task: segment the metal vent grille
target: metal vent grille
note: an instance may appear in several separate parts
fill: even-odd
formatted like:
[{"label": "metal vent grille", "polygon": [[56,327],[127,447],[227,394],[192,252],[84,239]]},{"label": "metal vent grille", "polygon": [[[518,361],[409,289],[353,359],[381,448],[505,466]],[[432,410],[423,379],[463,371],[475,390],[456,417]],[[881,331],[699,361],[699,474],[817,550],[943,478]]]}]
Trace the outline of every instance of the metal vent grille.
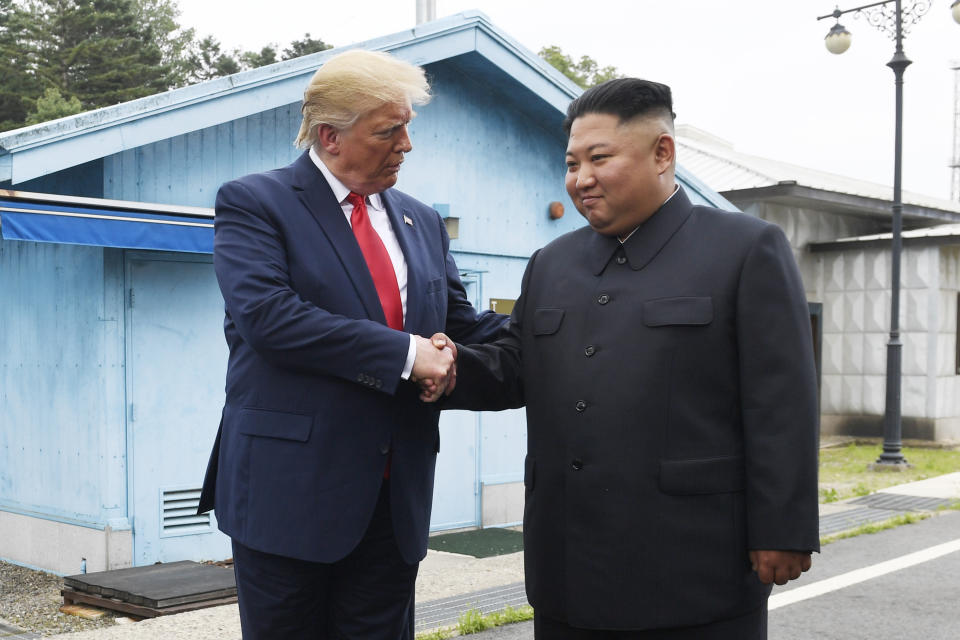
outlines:
[{"label": "metal vent grille", "polygon": [[211,529],[210,514],[197,515],[201,491],[198,487],[189,489],[167,490],[161,492],[161,536],[169,536],[188,535],[207,532]]}]

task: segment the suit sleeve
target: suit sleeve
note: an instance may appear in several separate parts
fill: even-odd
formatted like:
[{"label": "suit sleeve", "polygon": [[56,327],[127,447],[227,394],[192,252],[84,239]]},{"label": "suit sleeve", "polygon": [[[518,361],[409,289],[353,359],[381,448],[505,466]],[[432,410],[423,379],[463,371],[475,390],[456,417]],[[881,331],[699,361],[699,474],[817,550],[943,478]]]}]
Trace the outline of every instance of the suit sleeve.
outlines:
[{"label": "suit sleeve", "polygon": [[753,549],[806,551],[819,550],[817,480],[818,399],[810,322],[804,289],[790,246],[779,227],[770,224],[759,236],[746,257],[740,277],[737,295],[737,335],[739,351],[740,398],[743,423],[745,450],[748,548]]},{"label": "suit sleeve", "polygon": [[508,316],[485,310],[478,313],[469,301],[459,275],[459,270],[454,259],[449,251],[449,237],[442,219],[439,214],[435,214],[438,222],[442,243],[447,290],[447,312],[445,333],[456,342],[469,344],[489,342],[502,335],[508,321]]},{"label": "suit sleeve", "polygon": [[382,380],[379,390],[392,394],[398,385],[409,347],[409,335],[368,319],[354,319],[328,312],[305,300],[292,288],[284,239],[272,217],[279,212],[270,212],[246,185],[235,181],[223,185],[217,195],[215,222],[214,267],[228,314],[241,338],[259,355],[274,366],[310,375],[332,375],[354,382],[372,379]]},{"label": "suit sleeve", "polygon": [[500,338],[488,344],[458,346],[458,379],[455,391],[442,402],[441,408],[497,411],[521,407],[525,405],[522,358],[522,327],[529,283],[538,252],[534,253],[527,265],[523,278],[520,295]]}]

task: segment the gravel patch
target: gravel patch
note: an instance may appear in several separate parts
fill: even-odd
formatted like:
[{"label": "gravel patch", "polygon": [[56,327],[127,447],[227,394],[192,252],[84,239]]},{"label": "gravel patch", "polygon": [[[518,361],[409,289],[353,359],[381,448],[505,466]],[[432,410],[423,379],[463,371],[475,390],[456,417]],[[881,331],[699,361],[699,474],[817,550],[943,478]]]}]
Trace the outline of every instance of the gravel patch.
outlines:
[{"label": "gravel patch", "polygon": [[75,616],[62,613],[58,610],[63,603],[60,591],[63,586],[63,578],[50,573],[30,569],[0,561],[0,618],[22,629],[36,633],[42,636],[50,636],[62,633],[95,629],[115,625],[115,615],[108,612],[103,617],[96,620],[88,620]]}]

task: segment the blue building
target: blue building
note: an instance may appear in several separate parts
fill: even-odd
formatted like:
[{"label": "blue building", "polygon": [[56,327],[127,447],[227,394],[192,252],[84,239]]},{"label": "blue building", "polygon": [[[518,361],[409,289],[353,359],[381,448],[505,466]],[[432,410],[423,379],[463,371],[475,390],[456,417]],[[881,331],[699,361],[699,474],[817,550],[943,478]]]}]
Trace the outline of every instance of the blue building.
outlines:
[{"label": "blue building", "polygon": [[[222,407],[226,352],[222,331],[222,303],[211,264],[213,204],[218,185],[234,177],[287,164],[299,154],[292,144],[299,126],[302,92],[313,72],[340,49],[336,49],[0,135],[0,558],[61,573],[78,573],[82,557],[90,571],[184,559],[217,559],[231,554],[212,517],[194,515],[202,477]],[[517,296],[525,263],[535,249],[584,223],[567,198],[563,185],[565,139],[560,126],[567,105],[580,89],[474,11],[356,45],[389,53],[426,68],[435,96],[410,126],[414,147],[401,174],[399,188],[436,207],[447,220],[452,249],[474,305],[506,311]],[[443,418],[432,526],[435,530],[515,524],[521,519],[526,431],[522,410],[495,414],[447,413]],[[734,210],[728,202],[683,170],[678,175],[694,199]],[[548,214],[551,203],[562,203],[569,212],[560,218]]]}]

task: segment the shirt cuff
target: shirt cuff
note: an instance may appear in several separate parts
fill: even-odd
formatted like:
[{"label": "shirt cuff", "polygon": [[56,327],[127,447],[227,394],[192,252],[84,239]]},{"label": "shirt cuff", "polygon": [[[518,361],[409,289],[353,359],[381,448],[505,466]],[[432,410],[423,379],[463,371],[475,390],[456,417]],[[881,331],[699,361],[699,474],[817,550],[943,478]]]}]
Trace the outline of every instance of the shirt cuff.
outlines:
[{"label": "shirt cuff", "polygon": [[410,340],[407,357],[404,367],[401,374],[401,378],[404,380],[409,380],[414,364],[416,357],[416,343],[414,334],[410,334]]}]

